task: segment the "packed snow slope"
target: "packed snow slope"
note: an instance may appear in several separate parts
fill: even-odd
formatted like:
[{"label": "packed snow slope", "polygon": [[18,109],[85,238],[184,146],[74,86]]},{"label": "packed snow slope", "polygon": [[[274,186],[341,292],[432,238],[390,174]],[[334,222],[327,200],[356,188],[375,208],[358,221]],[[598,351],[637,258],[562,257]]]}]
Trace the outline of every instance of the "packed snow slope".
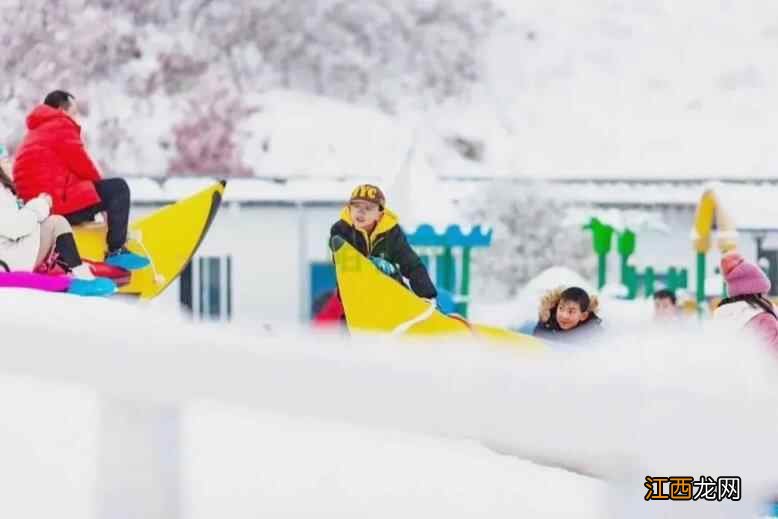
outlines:
[{"label": "packed snow slope", "polygon": [[[582,345],[578,351],[527,355],[514,350],[455,344],[394,343],[379,337],[313,337],[303,333],[260,335],[246,329],[189,324],[178,316],[116,300],[91,300],[21,291],[4,291],[8,304],[0,317],[5,339],[0,346],[0,366],[4,377],[28,377],[81,390],[85,388],[131,401],[190,406],[214,401],[228,419],[212,421],[211,439],[224,437],[233,418],[239,434],[251,436],[238,408],[393,432],[424,434],[428,443],[434,437],[475,441],[499,452],[604,478],[613,483],[608,492],[608,507],[645,507],[643,481],[646,474],[740,475],[749,491],[739,503],[699,503],[694,507],[667,507],[667,517],[697,517],[689,514],[722,510],[720,517],[749,517],[778,484],[778,468],[774,440],[778,432],[778,358],[761,347],[717,329],[701,332],[698,328],[660,332],[637,327],[600,345]],[[29,412],[46,399],[30,401]],[[302,445],[316,440],[296,435]],[[220,463],[211,452],[211,462]]]}]

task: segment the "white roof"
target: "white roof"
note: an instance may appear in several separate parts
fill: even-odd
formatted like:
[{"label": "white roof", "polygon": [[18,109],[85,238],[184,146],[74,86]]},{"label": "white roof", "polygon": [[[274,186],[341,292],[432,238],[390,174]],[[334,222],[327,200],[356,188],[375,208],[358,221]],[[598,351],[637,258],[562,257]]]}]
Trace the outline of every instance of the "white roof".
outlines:
[{"label": "white roof", "polygon": [[728,212],[733,219],[738,230],[778,230],[778,186],[768,185],[757,185],[727,184],[718,183],[714,187],[719,204]]},{"label": "white roof", "polygon": [[[697,206],[707,185],[703,182],[684,184],[665,183],[574,181],[558,181],[551,184],[554,198],[582,204],[621,206],[662,205]],[[303,177],[282,182],[261,178],[245,178],[229,179],[225,200],[229,202],[340,202],[345,200],[355,185],[365,182],[379,183],[384,188],[391,202],[398,186],[381,184],[375,176],[350,176],[337,179],[323,179],[319,177]],[[718,183],[716,192],[731,210],[742,216],[744,222],[760,221],[759,212],[770,210],[778,199],[778,186],[765,183]],[[184,197],[217,181],[218,177],[199,177],[195,178],[173,177],[162,179],[131,176],[125,177],[132,190],[134,200],[142,202],[168,202]],[[436,199],[444,198],[456,202],[463,200],[485,186],[485,180],[459,180],[425,177],[416,193],[434,187],[434,193],[424,193],[422,197],[427,200],[432,196]],[[515,180],[519,183],[530,180]]]}]

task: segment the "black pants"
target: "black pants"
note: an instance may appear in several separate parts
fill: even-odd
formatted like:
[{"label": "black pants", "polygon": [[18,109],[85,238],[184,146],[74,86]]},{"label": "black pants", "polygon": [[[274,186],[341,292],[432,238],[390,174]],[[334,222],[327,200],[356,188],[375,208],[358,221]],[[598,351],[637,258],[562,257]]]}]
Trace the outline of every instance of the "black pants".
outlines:
[{"label": "black pants", "polygon": [[107,237],[108,251],[114,251],[124,246],[127,240],[127,232],[129,219],[130,201],[130,193],[129,188],[125,180],[120,178],[111,178],[95,182],[95,187],[102,202],[70,214],[64,215],[71,225],[78,225],[93,220],[96,214],[105,211],[107,215],[107,222],[108,228]]}]

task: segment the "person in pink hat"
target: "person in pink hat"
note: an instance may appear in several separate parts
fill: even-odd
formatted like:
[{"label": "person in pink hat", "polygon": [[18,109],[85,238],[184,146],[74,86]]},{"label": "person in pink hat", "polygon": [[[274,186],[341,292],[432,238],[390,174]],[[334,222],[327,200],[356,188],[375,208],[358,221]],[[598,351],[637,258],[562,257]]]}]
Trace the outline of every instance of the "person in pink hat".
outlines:
[{"label": "person in pink hat", "polygon": [[760,267],[748,261],[740,254],[736,252],[730,252],[723,256],[721,262],[721,268],[727,287],[728,297],[724,298],[714,312],[714,320],[726,320],[742,329],[750,330],[763,340],[778,352],[778,319],[775,308],[770,300],[766,297],[771,288],[771,282]]}]

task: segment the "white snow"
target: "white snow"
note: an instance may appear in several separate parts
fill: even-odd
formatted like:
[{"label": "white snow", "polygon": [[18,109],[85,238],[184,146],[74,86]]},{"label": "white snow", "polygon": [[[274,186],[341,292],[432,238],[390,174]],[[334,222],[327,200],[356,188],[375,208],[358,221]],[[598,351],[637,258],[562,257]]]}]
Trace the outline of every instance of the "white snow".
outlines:
[{"label": "white snow", "polygon": [[778,187],[769,185],[759,185],[753,186],[729,183],[713,183],[706,186],[706,188],[712,188],[720,205],[730,216],[734,221],[737,229],[757,231],[762,230],[778,230],[778,208],[776,204],[778,197]]},{"label": "white snow", "polygon": [[[59,504],[59,514],[88,516],[95,459],[96,395],[144,404],[182,405],[183,504],[191,517],[211,517],[218,511],[236,517],[334,515],[341,517],[416,515],[468,517],[482,509],[497,517],[626,517],[648,513],[642,484],[645,474],[738,474],[749,492],[742,501],[667,508],[668,517],[746,517],[778,482],[774,445],[778,424],[778,361],[757,346],[714,329],[709,335],[693,329],[669,336],[636,326],[609,344],[568,353],[524,355],[510,349],[494,350],[474,344],[393,344],[378,338],[341,339],[283,334],[270,337],[227,327],[188,325],[175,315],[118,301],[87,300],[19,291],[3,291],[15,301],[0,316],[6,339],[0,346],[1,381],[12,393],[15,406],[3,406],[0,448],[4,449],[3,481],[27,481],[43,467],[58,467],[37,481],[39,494],[73,477]],[[0,505],[4,517],[50,513],[52,500],[5,500]],[[608,478],[612,485],[493,454],[478,443],[507,454],[583,470]],[[68,417],[51,426],[53,409]],[[41,327],[40,315],[57,315]],[[139,454],[124,452],[128,465]],[[26,453],[35,453],[38,462],[29,464]],[[84,316],[89,315],[89,334],[84,333]]]},{"label": "white snow", "polygon": [[[371,429],[346,424],[330,423],[275,414],[252,412],[248,409],[203,402],[188,407],[185,426],[188,438],[189,466],[193,499],[190,506],[192,519],[229,515],[234,518],[250,518],[266,515],[285,518],[306,517],[316,512],[345,518],[372,517],[378,518],[415,517],[477,517],[487,508],[491,517],[508,519],[518,516],[538,518],[575,517],[597,517],[607,487],[603,482],[554,469],[544,468],[516,458],[497,455],[474,442]],[[576,504],[549,499],[551,491],[576,496]]]},{"label": "white snow", "polygon": [[[775,90],[778,74],[773,54],[777,37],[775,3],[768,0],[748,2],[690,0],[681,4],[656,0],[576,3],[561,0],[533,1],[494,0],[508,14],[480,52],[480,61],[472,91],[439,104],[425,103],[424,92],[403,92],[408,98],[391,100],[401,111],[392,117],[365,105],[351,104],[292,91],[268,91],[278,70],[269,70],[238,97],[262,110],[242,123],[236,136],[243,160],[259,177],[370,177],[389,181],[399,171],[415,131],[423,135],[424,145],[417,151],[436,174],[448,176],[522,176],[566,178],[769,178],[777,171],[778,155],[770,137],[777,133]],[[128,15],[117,13],[112,20],[114,32],[136,35],[141,57],[113,70],[110,80],[88,80],[78,88],[78,97],[89,103],[91,115],[83,120],[91,151],[115,174],[163,176],[176,152],[171,129],[186,119],[199,95],[215,97],[225,88],[238,96],[227,74],[228,60],[215,57],[185,22],[170,22],[163,31],[151,24],[134,26]],[[174,85],[173,91],[143,95],[150,85],[161,82],[159,56],[178,51],[211,62],[212,70],[195,85]],[[1,108],[7,126],[2,139],[17,141],[28,109],[14,96]],[[484,145],[483,161],[466,160],[445,141],[458,136]],[[243,46],[236,60],[260,64],[261,56]],[[648,200],[660,195],[648,189],[645,195]],[[315,41],[308,52],[320,52]],[[41,94],[24,92],[36,100]]]},{"label": "white snow", "polygon": [[503,139],[495,140],[510,172],[546,177],[662,178],[683,177],[768,177],[775,173],[778,160],[770,135],[775,134],[775,90],[778,68],[774,59],[776,4],[765,0],[745,4],[728,1],[646,2],[520,2],[502,0],[498,2],[512,17],[485,52],[488,67],[486,92],[474,104],[492,106],[492,127],[503,128]]},{"label": "white snow", "polygon": [[[238,518],[269,514],[275,517],[302,517],[317,513],[342,517],[390,517],[416,515],[470,517],[487,508],[495,518],[529,514],[533,517],[599,517],[606,485],[600,481],[498,454],[458,434],[432,435],[424,431],[440,429],[427,419],[416,426],[411,421],[378,428],[372,418],[349,412],[338,419],[289,407],[256,405],[255,396],[296,400],[305,407],[327,406],[344,398],[361,409],[375,401],[343,386],[331,395],[301,397],[316,387],[336,389],[328,382],[311,380],[304,372],[334,375],[345,368],[359,385],[368,381],[373,368],[416,386],[435,354],[416,368],[394,357],[390,349],[368,347],[349,361],[351,347],[328,340],[313,342],[291,334],[275,339],[208,326],[190,326],[179,316],[156,307],[18,290],[2,290],[17,303],[0,317],[8,339],[0,347],[3,412],[0,416],[0,453],[4,460],[0,473],[4,488],[20,488],[0,502],[0,515],[38,517],[57,515],[96,517],[98,489],[115,489],[96,472],[107,442],[98,433],[102,416],[98,401],[102,396],[145,405],[181,403],[182,487],[186,517],[202,518],[225,514]],[[148,454],[129,442],[108,457],[131,473]],[[575,503],[548,499],[550,490],[578,495]],[[41,327],[37,319],[41,306],[58,316]],[[286,357],[292,370],[282,374],[273,365]],[[18,347],[34,333],[35,341],[26,353]],[[380,406],[367,413],[386,423]],[[286,389],[270,388],[283,378],[292,384]],[[90,316],[89,335],[82,333],[84,315]],[[143,485],[125,489],[127,501]],[[268,381],[271,386],[250,388],[253,382]],[[211,362],[217,358],[228,361],[231,367]],[[136,412],[128,428],[138,428]],[[212,387],[203,393],[198,380]],[[378,399],[393,399],[391,391]]]},{"label": "white snow", "polygon": [[632,210],[606,209],[570,207],[565,221],[570,225],[579,227],[588,224],[592,218],[597,218],[601,223],[612,226],[616,232],[620,232],[628,229],[636,233],[643,231],[655,231],[669,234],[670,230],[664,221],[661,214],[654,211]]},{"label": "white snow", "polygon": [[378,179],[393,179],[401,167],[410,147],[412,130],[389,116],[368,108],[362,108],[325,98],[283,91],[274,91],[251,99],[251,104],[262,109],[244,121],[240,130],[250,136],[243,146],[243,162],[254,167],[256,176],[278,178],[312,177],[323,178],[363,177]]},{"label": "white snow", "polygon": [[574,271],[564,267],[552,267],[545,270],[528,282],[515,298],[508,302],[488,304],[478,303],[471,304],[469,310],[469,317],[476,322],[482,322],[498,326],[516,328],[530,321],[537,322],[540,300],[546,292],[561,287],[578,286],[593,294],[592,285],[579,274]]},{"label": "white snow", "polygon": [[[95,517],[93,494],[96,482],[98,440],[96,423],[99,419],[97,395],[92,389],[79,385],[45,380],[34,377],[8,375],[10,366],[5,365],[0,376],[0,455],[3,461],[0,471],[0,485],[4,490],[0,506],[0,515],[7,517],[53,517],[62,516],[90,518]],[[6,334],[2,348],[23,347],[24,341],[11,343]],[[34,314],[27,314],[30,321]],[[7,291],[1,293],[7,298]]]}]

